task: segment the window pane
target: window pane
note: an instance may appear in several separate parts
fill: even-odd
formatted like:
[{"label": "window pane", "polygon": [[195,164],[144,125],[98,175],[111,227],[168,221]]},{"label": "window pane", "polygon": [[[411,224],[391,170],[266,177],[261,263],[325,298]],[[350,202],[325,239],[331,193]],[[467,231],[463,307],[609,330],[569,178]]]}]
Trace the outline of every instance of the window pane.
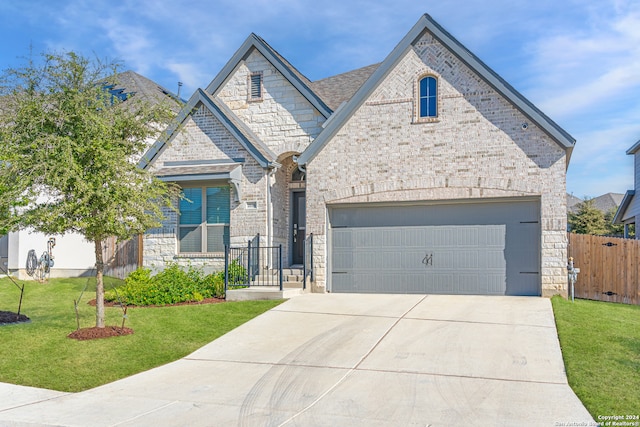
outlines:
[{"label": "window pane", "polygon": [[202,252],[202,240],[201,231],[200,227],[179,227],[179,247],[180,252]]},{"label": "window pane", "polygon": [[207,226],[207,252],[224,252],[224,244],[229,245],[229,226]]},{"label": "window pane", "polygon": [[431,76],[422,78],[419,83],[420,88],[419,117],[437,117],[437,79]]},{"label": "window pane", "polygon": [[428,78],[424,78],[420,80],[420,97],[422,97],[427,96],[428,88]]},{"label": "window pane", "polygon": [[230,191],[229,186],[224,186],[222,187],[210,187],[206,189],[207,206],[206,219],[208,224],[230,224]]},{"label": "window pane", "polygon": [[436,117],[437,115],[437,111],[436,107],[437,99],[435,96],[428,98],[429,102],[428,109],[428,116],[432,117]]},{"label": "window pane", "polygon": [[432,77],[428,77],[427,79],[428,83],[428,95],[431,96],[436,96],[436,79]]},{"label": "window pane", "polygon": [[189,200],[180,199],[179,207],[180,211],[180,224],[201,224],[202,220],[202,188],[183,188],[183,195]]}]

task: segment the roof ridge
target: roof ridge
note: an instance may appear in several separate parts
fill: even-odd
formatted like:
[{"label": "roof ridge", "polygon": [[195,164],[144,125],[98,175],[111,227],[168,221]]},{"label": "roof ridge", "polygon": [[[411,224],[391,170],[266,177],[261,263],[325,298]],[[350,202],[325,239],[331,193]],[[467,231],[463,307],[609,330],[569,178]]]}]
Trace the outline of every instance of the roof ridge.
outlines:
[{"label": "roof ridge", "polygon": [[327,119],[332,113],[332,109],[310,87],[311,82],[285,58],[259,36],[255,33],[251,33],[239,48],[204,90],[208,93],[215,94],[234,71],[239,64],[245,59],[246,55],[254,49],[258,51],[267,61],[271,63],[284,78],[297,89],[300,94],[309,101],[318,112]]},{"label": "roof ridge", "polygon": [[254,36],[277,56],[284,64],[286,66],[292,71],[308,86],[309,83],[311,83],[311,80],[299,70],[289,61],[266,41],[265,39],[254,33],[250,33]]}]

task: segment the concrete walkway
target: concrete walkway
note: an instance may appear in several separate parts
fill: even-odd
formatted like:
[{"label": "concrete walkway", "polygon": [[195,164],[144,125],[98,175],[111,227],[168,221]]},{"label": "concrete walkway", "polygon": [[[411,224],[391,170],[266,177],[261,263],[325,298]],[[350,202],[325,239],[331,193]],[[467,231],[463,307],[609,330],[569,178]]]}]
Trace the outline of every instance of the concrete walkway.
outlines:
[{"label": "concrete walkway", "polygon": [[547,426],[594,421],[567,384],[550,302],[542,298],[510,297],[392,295],[308,294],[296,297],[245,324],[181,360],[119,381],[81,393],[71,394],[0,384],[0,426],[7,426],[289,426]]}]

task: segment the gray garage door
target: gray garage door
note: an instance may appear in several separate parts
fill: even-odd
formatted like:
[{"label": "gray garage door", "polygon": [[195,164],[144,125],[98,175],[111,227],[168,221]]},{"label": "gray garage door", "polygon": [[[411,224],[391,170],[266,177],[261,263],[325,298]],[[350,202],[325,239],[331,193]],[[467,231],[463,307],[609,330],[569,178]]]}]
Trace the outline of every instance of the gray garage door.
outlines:
[{"label": "gray garage door", "polygon": [[331,292],[391,293],[485,294],[490,295],[540,295],[540,242],[539,201],[509,201],[482,203],[437,204],[402,206],[360,205],[330,208]]}]

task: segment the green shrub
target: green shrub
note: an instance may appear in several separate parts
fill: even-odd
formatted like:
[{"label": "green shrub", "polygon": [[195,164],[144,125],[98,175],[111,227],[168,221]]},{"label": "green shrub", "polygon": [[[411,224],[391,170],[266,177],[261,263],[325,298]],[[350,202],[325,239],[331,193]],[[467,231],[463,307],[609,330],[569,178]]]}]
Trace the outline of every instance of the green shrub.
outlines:
[{"label": "green shrub", "polygon": [[[243,284],[247,284],[247,272],[244,266],[240,265],[237,260],[233,260],[229,266],[229,277],[228,281],[229,285]],[[223,278],[224,282],[224,272],[222,272]]]},{"label": "green shrub", "polygon": [[206,298],[224,298],[224,271],[209,275],[205,275],[202,269],[191,266],[184,269],[176,263],[169,263],[164,270],[152,277],[150,269],[140,268],[130,274],[125,280],[123,287],[105,292],[105,301],[120,301],[128,305],[162,305],[193,301],[201,301]]}]

